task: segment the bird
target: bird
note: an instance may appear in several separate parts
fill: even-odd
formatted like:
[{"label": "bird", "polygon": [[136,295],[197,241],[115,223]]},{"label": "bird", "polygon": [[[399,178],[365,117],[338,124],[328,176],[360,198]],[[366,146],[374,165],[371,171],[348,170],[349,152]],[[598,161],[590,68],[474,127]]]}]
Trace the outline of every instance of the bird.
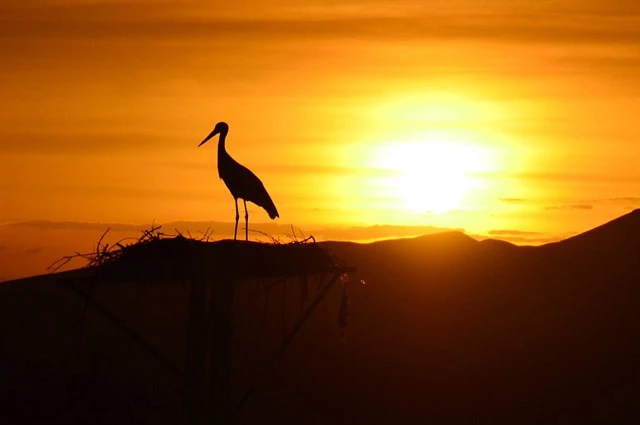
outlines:
[{"label": "bird", "polygon": [[218,122],[212,131],[197,147],[200,147],[212,138],[219,134],[217,164],[219,177],[222,179],[234,198],[236,212],[235,221],[234,240],[237,240],[237,231],[239,218],[238,205],[238,198],[242,199],[244,203],[245,215],[245,237],[248,242],[248,214],[246,202],[249,201],[265,209],[271,219],[279,217],[278,211],[272,199],[259,178],[251,171],[233,159],[227,152],[225,148],[225,143],[229,128],[227,122]]}]

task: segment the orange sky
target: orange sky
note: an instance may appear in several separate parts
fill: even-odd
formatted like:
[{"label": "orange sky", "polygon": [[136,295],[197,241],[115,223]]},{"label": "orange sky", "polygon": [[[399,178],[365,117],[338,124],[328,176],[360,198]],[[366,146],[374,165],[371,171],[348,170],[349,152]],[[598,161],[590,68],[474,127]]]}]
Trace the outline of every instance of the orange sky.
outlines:
[{"label": "orange sky", "polygon": [[[406,225],[462,228],[471,234],[500,235],[515,241],[537,240],[585,230],[640,206],[640,128],[637,117],[640,106],[640,4],[630,0],[612,2],[567,0],[544,2],[514,0],[470,1],[308,1],[280,0],[232,2],[137,0],[3,0],[0,4],[0,77],[4,85],[0,94],[0,223],[36,220],[135,223],[176,221],[233,221],[234,202],[216,173],[216,151],[213,144],[195,148],[219,120],[230,123],[227,151],[261,177],[280,211],[280,224],[312,228],[332,226]],[[249,210],[255,223],[269,221],[265,212],[254,206]]]}]

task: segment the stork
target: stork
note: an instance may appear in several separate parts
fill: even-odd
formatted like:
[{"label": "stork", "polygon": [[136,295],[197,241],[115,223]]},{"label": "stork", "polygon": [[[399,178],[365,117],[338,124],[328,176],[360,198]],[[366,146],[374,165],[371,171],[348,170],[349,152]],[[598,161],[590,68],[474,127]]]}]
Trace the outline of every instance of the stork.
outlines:
[{"label": "stork", "polygon": [[238,199],[240,198],[244,201],[245,217],[245,233],[246,239],[248,242],[248,214],[246,201],[250,201],[266,210],[272,220],[280,216],[271,198],[260,179],[251,171],[233,159],[227,152],[225,148],[225,142],[229,129],[228,123],[222,122],[218,122],[211,133],[197,146],[199,147],[215,136],[219,134],[217,167],[219,175],[231,193],[234,198],[236,211],[235,221],[234,240],[236,240],[239,217],[238,206]]}]

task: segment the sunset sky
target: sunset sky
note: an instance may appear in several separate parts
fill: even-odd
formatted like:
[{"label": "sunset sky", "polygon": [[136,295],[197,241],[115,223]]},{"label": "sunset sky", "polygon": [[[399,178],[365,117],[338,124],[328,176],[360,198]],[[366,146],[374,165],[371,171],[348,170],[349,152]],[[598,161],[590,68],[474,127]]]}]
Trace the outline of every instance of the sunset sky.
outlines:
[{"label": "sunset sky", "polygon": [[[503,237],[511,241],[537,243],[590,228],[640,206],[640,5],[636,0],[604,1],[441,0],[351,1],[254,0],[238,2],[135,0],[3,0],[0,4],[0,110],[0,224],[37,220],[84,222],[141,223],[177,221],[234,221],[234,200],[217,176],[215,142],[195,148],[219,120],[229,122],[228,152],[260,176],[280,211],[279,223],[307,228],[397,225],[461,228],[470,234]],[[253,205],[249,211],[255,223],[269,221],[265,212]]]}]

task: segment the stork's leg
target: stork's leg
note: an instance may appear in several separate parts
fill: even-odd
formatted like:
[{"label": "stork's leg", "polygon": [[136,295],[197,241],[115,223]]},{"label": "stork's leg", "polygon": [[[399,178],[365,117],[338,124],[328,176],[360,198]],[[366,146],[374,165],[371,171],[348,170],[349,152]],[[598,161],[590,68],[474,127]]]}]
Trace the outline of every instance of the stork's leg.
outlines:
[{"label": "stork's leg", "polygon": [[248,213],[246,204],[246,200],[243,199],[245,212],[245,225],[246,241],[248,241]]},{"label": "stork's leg", "polygon": [[239,218],[239,214],[237,202],[238,198],[234,198],[235,202],[236,213],[235,220],[234,239],[235,240],[236,240],[237,234],[237,230]]}]

